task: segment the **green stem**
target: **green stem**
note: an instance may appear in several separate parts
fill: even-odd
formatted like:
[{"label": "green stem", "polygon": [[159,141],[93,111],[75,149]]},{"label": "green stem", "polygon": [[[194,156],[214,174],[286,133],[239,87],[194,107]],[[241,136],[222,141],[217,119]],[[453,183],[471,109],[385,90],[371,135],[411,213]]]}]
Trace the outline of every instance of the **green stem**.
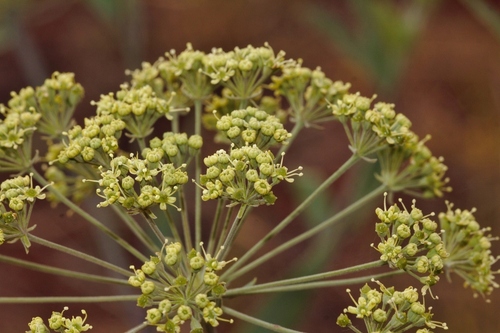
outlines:
[{"label": "green stem", "polygon": [[180,132],[179,127],[179,116],[178,112],[173,112],[169,114],[173,115],[172,116],[171,125],[171,131],[174,133],[178,133]]},{"label": "green stem", "polygon": [[165,217],[166,217],[169,228],[175,241],[181,242],[181,237],[179,233],[178,229],[175,223],[174,219],[170,213],[171,212],[167,209],[165,212]]},{"label": "green stem", "polygon": [[336,280],[313,282],[303,283],[291,285],[277,287],[258,289],[254,290],[250,288],[246,290],[244,287],[235,289],[229,290],[224,294],[225,297],[242,295],[245,294],[270,293],[285,292],[313,289],[342,286],[366,283],[372,280],[377,280],[391,276],[407,273],[401,269],[388,272],[358,277]]},{"label": "green stem", "polygon": [[108,269],[116,272],[127,277],[131,275],[131,272],[108,262],[87,254],[59,244],[51,242],[42,238],[29,234],[28,235],[29,240],[40,245],[68,254],[81,259],[95,264]]},{"label": "green stem", "polygon": [[144,231],[137,223],[135,219],[133,218],[122,209],[115,205],[110,205],[115,212],[123,221],[140,241],[151,251],[154,253],[159,250],[155,245],[153,241]]},{"label": "green stem", "polygon": [[302,121],[298,120],[297,120],[291,132],[292,135],[291,136],[286,145],[282,145],[279,151],[276,156],[280,158],[281,154],[286,152],[291,145],[293,141],[298,135],[299,132],[304,128],[304,124]]},{"label": "green stem", "polygon": [[[60,201],[73,211],[78,214],[105,234],[111,238],[117,243],[134,256],[141,261],[145,261],[148,259],[136,249],[104,225],[98,220],[84,210],[78,206],[57,190],[52,186],[48,186],[48,190],[56,196],[59,201]],[[37,172],[35,168],[31,168],[31,172],[33,173],[33,177],[43,186],[48,185],[48,182]]]},{"label": "green stem", "polygon": [[217,245],[215,248],[218,249],[221,247],[223,242],[226,238],[230,228],[230,225],[232,213],[235,207],[233,206],[232,206],[227,209],[225,220],[219,235]]},{"label": "green stem", "polygon": [[[253,261],[229,276],[225,281],[230,281],[256,267],[275,256],[284,251],[309,238],[315,235],[326,228],[341,220],[345,217],[359,209],[370,201],[376,197],[381,195],[387,189],[385,185],[381,185],[360,199],[333,216],[314,227],[286,242]],[[239,260],[232,266],[229,268],[233,268],[241,261]],[[221,276],[221,279],[228,274],[229,270]],[[251,252],[249,251],[241,258],[243,258]]]},{"label": "green stem", "polygon": [[[181,215],[182,225],[185,241],[185,245],[186,249],[192,249],[191,231],[189,223],[188,212],[188,208],[186,202],[185,192],[184,191],[182,186],[179,191],[180,193],[180,197],[179,195],[180,201]],[[198,187],[197,185],[196,188]]]},{"label": "green stem", "polygon": [[156,224],[155,220],[150,216],[146,214],[143,215],[148,223],[148,224],[154,233],[157,237],[161,244],[165,243],[166,236],[165,238],[165,236],[161,231]]},{"label": "green stem", "polygon": [[306,209],[308,205],[312,203],[315,199],[317,197],[359,160],[359,156],[352,155],[343,165],[326,180],[283,220],[264,237],[258,242],[224,273],[221,278],[224,278],[229,275],[247,261],[271,239],[279,233],[301,213]]},{"label": "green stem", "polygon": [[62,296],[34,297],[0,297],[0,304],[29,304],[40,303],[94,303],[109,302],[136,301],[138,297],[137,295],[119,295],[115,296]]},{"label": "green stem", "polygon": [[217,235],[217,232],[219,228],[219,222],[223,211],[224,203],[225,205],[225,200],[218,200],[216,211],[214,215],[214,220],[213,218],[210,234],[207,250],[207,253],[213,253]]},{"label": "green stem", "polygon": [[261,290],[271,290],[274,288],[287,287],[294,285],[309,283],[318,280],[326,279],[343,275],[345,275],[360,271],[382,266],[387,263],[381,260],[371,262],[336,270],[294,278],[293,278],[254,285],[228,290],[224,296],[231,295],[233,291],[237,294],[253,293],[258,292]]},{"label": "green stem", "polygon": [[256,318],[242,313],[231,308],[224,306],[223,308],[223,312],[231,316],[235,317],[239,319],[255,325],[269,330],[274,332],[283,333],[300,333],[302,332],[283,327],[276,324],[273,324]]},{"label": "green stem", "polygon": [[220,258],[217,259],[219,260],[223,260],[227,254],[233,243],[235,238],[243,223],[243,218],[245,211],[247,207],[246,205],[241,205],[236,217],[226,238],[223,245],[222,244],[221,249]]},{"label": "green stem", "polygon": [[140,324],[125,332],[126,333],[136,333],[147,327],[149,324],[146,322],[144,322]]},{"label": "green stem", "polygon": [[129,285],[127,280],[120,279],[91,274],[74,271],[36,263],[0,254],[0,261],[9,264],[14,265],[25,268],[42,272],[52,274],[74,278],[89,281],[105,283],[112,283],[116,284]]},{"label": "green stem", "polygon": [[[199,249],[199,245],[201,241],[202,229],[201,218],[202,214],[201,199],[201,189],[199,186],[195,186],[195,240],[196,248]],[[201,135],[201,129],[202,107],[202,99],[196,99],[194,103],[195,109],[195,134]],[[196,181],[199,181],[201,172],[201,161],[200,154],[196,154],[195,159],[195,177]]]}]

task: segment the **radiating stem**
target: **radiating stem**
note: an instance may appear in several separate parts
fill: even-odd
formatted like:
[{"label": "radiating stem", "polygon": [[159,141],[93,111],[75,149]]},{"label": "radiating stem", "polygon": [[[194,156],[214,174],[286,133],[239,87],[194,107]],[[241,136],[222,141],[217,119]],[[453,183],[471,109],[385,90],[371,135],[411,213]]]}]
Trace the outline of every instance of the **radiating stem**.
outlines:
[{"label": "radiating stem", "polygon": [[127,277],[131,275],[131,272],[108,262],[87,254],[71,248],[55,243],[49,241],[31,234],[28,234],[28,238],[34,243],[51,248],[58,251],[62,252],[95,264],[108,269],[116,272]]},{"label": "radiating stem", "polygon": [[192,245],[191,235],[191,231],[189,223],[188,212],[188,207],[186,203],[185,192],[182,186],[179,191],[180,195],[180,203],[181,213],[182,227],[184,235],[185,241],[185,245],[186,249],[190,249],[194,247]]},{"label": "radiating stem", "polygon": [[115,212],[129,228],[134,234],[150,251],[155,252],[159,250],[155,245],[153,241],[144,231],[137,223],[134,218],[125,212],[120,208],[114,205],[111,206]]},{"label": "radiating stem", "polygon": [[158,227],[154,219],[150,216],[145,214],[144,216],[150,227],[154,233],[157,237],[161,244],[163,244],[164,243],[166,238],[165,236]]},{"label": "radiating stem", "polygon": [[112,283],[116,284],[129,285],[127,280],[108,277],[69,270],[47,265],[32,262],[0,254],[0,261],[9,264],[19,266],[25,268],[42,272],[52,274],[69,277],[83,280],[104,283]]},{"label": "radiating stem", "polygon": [[225,294],[224,296],[234,296],[246,294],[271,293],[297,291],[311,289],[325,288],[329,287],[348,286],[357,284],[366,283],[372,280],[378,280],[387,277],[407,273],[401,269],[388,272],[368,275],[359,277],[335,280],[302,283],[298,284],[266,288],[258,288],[254,289],[249,286],[247,290],[245,287],[229,290]]},{"label": "radiating stem", "polygon": [[[360,208],[376,197],[380,195],[387,190],[386,185],[381,185],[357,201],[353,203],[341,211],[312,228],[286,242],[263,255],[227,277],[224,281],[229,281],[247,272],[263,263],[282,252],[311,237],[315,235],[327,227],[329,227]],[[240,259],[232,266],[229,268],[234,268],[242,259]],[[221,280],[229,271],[222,275]],[[249,254],[249,250],[242,258]]]},{"label": "radiating stem", "polygon": [[298,134],[304,127],[304,125],[302,121],[297,120],[297,121],[294,125],[291,132],[292,136],[286,141],[288,141],[286,145],[282,145],[279,151],[276,155],[278,157],[280,157],[282,153],[286,152],[291,145],[294,140],[298,135]]},{"label": "radiating stem", "polygon": [[225,218],[223,226],[219,235],[219,237],[216,248],[218,249],[222,246],[223,242],[227,237],[227,235],[230,229],[230,224],[232,213],[234,209],[234,206],[230,206],[232,207],[229,207],[226,213],[226,218]]},{"label": "radiating stem", "polygon": [[231,295],[234,293],[238,294],[260,292],[260,290],[270,290],[274,288],[286,287],[294,285],[309,283],[314,281],[327,279],[330,278],[349,274],[360,271],[370,269],[384,265],[387,263],[381,260],[371,262],[331,271],[294,278],[253,285],[229,290],[226,292],[225,296]]},{"label": "radiating stem", "polygon": [[[69,208],[82,217],[112,239],[126,250],[137,258],[142,261],[146,261],[147,259],[145,256],[119,236],[113,232],[98,220],[94,217],[78,206],[70,200],[60,192],[52,186],[48,186],[48,190],[57,197],[57,199],[67,206]],[[48,182],[37,172],[35,168],[32,168],[33,177],[43,186],[47,186]]]},{"label": "radiating stem", "polygon": [[209,238],[207,250],[207,253],[213,253],[213,252],[215,245],[217,236],[217,232],[219,228],[219,222],[223,211],[224,203],[225,205],[225,200],[218,200],[216,211],[214,215],[214,219],[213,219]]},{"label": "radiating stem", "polygon": [[[201,198],[201,189],[199,186],[195,186],[195,240],[196,248],[198,249],[200,245],[202,232],[202,228],[201,219],[202,215]],[[194,103],[195,109],[195,134],[201,135],[201,128],[202,106],[202,99],[196,99]],[[195,159],[195,178],[197,182],[199,181],[201,172],[201,161],[200,154],[196,154]]]},{"label": "radiating stem", "polygon": [[245,321],[252,324],[269,330],[274,332],[283,333],[300,333],[302,332],[283,327],[276,324],[273,324],[239,312],[231,308],[224,306],[223,308],[223,312],[229,315]]},{"label": "radiating stem", "polygon": [[223,246],[221,246],[221,251],[219,260],[223,260],[227,254],[233,243],[235,238],[243,223],[243,218],[245,211],[247,207],[246,205],[241,205],[236,217],[232,224],[228,234],[224,242]]},{"label": "radiating stem", "polygon": [[147,327],[149,325],[148,322],[144,322],[140,324],[125,332],[126,333],[135,333],[139,332],[143,329]]},{"label": "radiating stem", "polygon": [[41,297],[37,296],[33,297],[0,297],[0,304],[21,304],[48,303],[92,303],[111,302],[136,301],[138,296],[138,295],[116,295],[111,296],[53,296]]},{"label": "radiating stem", "polygon": [[317,196],[318,196],[359,160],[359,157],[352,155],[343,165],[326,180],[312,193],[283,220],[248,251],[222,275],[222,279],[229,275],[246,262],[253,255],[265,245],[268,241],[274,237],[280,232],[311,204]]}]

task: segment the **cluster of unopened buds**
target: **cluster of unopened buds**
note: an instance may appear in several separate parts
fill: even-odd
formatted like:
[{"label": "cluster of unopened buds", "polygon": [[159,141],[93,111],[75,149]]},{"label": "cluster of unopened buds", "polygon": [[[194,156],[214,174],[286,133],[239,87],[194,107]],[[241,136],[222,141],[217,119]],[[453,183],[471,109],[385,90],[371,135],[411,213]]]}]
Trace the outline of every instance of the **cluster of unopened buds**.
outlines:
[{"label": "cluster of unopened buds", "polygon": [[221,318],[223,312],[220,306],[221,298],[226,290],[224,282],[220,280],[218,273],[229,263],[238,259],[226,261],[219,259],[220,252],[214,256],[206,253],[201,243],[202,254],[194,249],[186,253],[179,242],[171,243],[167,241],[159,252],[143,264],[139,270],[131,266],[135,274],[129,278],[129,284],[140,289],[142,294],[137,301],[139,307],[148,307],[146,318],[148,324],[156,326],[158,332],[179,332],[181,325],[188,321],[190,322],[191,332],[202,332],[201,322],[207,323],[213,327],[219,326],[219,321],[233,322],[232,320]]},{"label": "cluster of unopened buds", "polygon": [[420,295],[417,289],[412,287],[408,287],[402,291],[398,291],[393,287],[386,287],[380,281],[375,281],[379,286],[379,290],[373,289],[366,283],[360,290],[360,296],[356,300],[351,294],[349,288],[347,291],[354,303],[354,306],[348,306],[341,315],[337,318],[337,324],[342,327],[347,327],[356,332],[360,332],[351,322],[348,315],[355,315],[355,317],[364,321],[367,333],[390,332],[403,332],[413,328],[418,328],[415,333],[432,333],[430,329],[441,328],[447,330],[448,328],[446,323],[434,321],[432,319],[431,307],[426,307],[424,302],[419,300]]},{"label": "cluster of unopened buds", "polygon": [[443,272],[444,262],[449,255],[444,245],[436,222],[430,219],[434,214],[426,216],[416,207],[414,202],[409,212],[401,201],[402,209],[395,204],[387,208],[384,202],[384,209],[377,208],[376,213],[380,221],[376,226],[376,231],[382,241],[375,247],[381,254],[380,259],[389,263],[390,267],[404,270],[418,278],[425,285],[431,286],[439,281],[439,274]]}]

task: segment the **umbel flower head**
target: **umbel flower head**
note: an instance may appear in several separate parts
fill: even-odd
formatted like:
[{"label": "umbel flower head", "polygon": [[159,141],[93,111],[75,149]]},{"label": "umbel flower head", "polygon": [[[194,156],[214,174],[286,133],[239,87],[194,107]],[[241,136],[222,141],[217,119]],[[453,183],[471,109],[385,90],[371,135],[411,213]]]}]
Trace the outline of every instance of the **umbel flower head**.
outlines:
[{"label": "umbel flower head", "polygon": [[224,150],[219,150],[214,154],[205,158],[204,162],[207,167],[206,173],[201,175],[200,180],[200,184],[203,189],[202,200],[220,199],[219,198],[230,200],[230,206],[235,205],[239,203],[250,206],[258,206],[264,204],[274,204],[276,197],[272,191],[273,186],[284,180],[293,182],[293,176],[302,176],[301,167],[291,171],[283,165],[283,160],[278,164],[274,164],[274,156],[269,150],[265,151],[259,149],[256,145],[237,148],[233,146],[229,154]]},{"label": "umbel flower head", "polygon": [[223,312],[220,306],[222,297],[226,290],[224,282],[219,279],[218,271],[222,270],[225,266],[236,259],[225,261],[218,258],[219,254],[213,256],[204,252],[200,253],[194,249],[186,253],[179,242],[170,243],[166,241],[160,252],[153,256],[138,269],[131,266],[135,274],[129,278],[129,284],[140,289],[141,293],[137,301],[138,306],[148,308],[146,315],[146,322],[152,326],[156,326],[157,331],[171,333],[180,331],[180,326],[185,322],[190,322],[192,332],[202,331],[201,321],[205,322],[214,327],[218,326],[220,321],[233,321],[222,318]]},{"label": "umbel flower head", "polygon": [[438,197],[442,197],[445,192],[450,192],[452,188],[448,186],[449,179],[446,176],[447,168],[442,157],[435,157],[425,143],[431,138],[427,136],[420,141],[417,135],[413,135],[410,140],[406,141],[403,145],[394,145],[386,147],[377,153],[378,159],[380,163],[380,173],[375,177],[384,184],[392,191],[403,191],[410,194],[422,196],[426,198]]},{"label": "umbel flower head", "polygon": [[124,156],[119,156],[112,159],[109,170],[100,166],[101,178],[93,181],[98,183],[100,187],[96,192],[98,196],[104,199],[97,207],[104,207],[114,204],[122,205],[131,215],[142,211],[147,215],[153,218],[155,217],[151,210],[152,208],[157,206],[162,210],[166,210],[168,206],[175,206],[176,197],[174,195],[180,186],[184,184],[188,181],[187,173],[182,170],[185,165],[176,168],[173,164],[164,164],[155,160],[151,161],[152,157],[144,159],[139,158],[131,154],[128,158]]},{"label": "umbel flower head", "polygon": [[20,239],[27,253],[31,244],[27,234],[37,226],[29,226],[29,222],[34,202],[38,199],[45,199],[46,195],[43,191],[45,187],[41,188],[39,185],[34,186],[31,174],[6,180],[0,184],[0,245],[5,241],[14,242]]},{"label": "umbel flower head", "polygon": [[493,270],[491,266],[498,261],[500,257],[494,257],[491,253],[491,241],[498,240],[498,237],[493,237],[489,234],[490,228],[481,228],[474,216],[475,209],[467,210],[453,209],[453,205],[447,202],[448,210],[439,214],[440,225],[443,231],[442,235],[445,248],[449,255],[444,261],[444,269],[448,277],[451,273],[455,273],[463,279],[465,287],[470,287],[476,292],[484,296],[490,295],[494,288],[498,288],[499,284],[494,281],[495,275],[500,273],[500,270]]},{"label": "umbel flower head", "polygon": [[66,133],[68,141],[66,145],[59,152],[57,158],[57,162],[65,164],[71,161],[95,165],[109,165],[110,155],[119,149],[118,142],[126,125],[125,122],[108,113],[107,115],[99,115],[89,118],[84,118],[84,128],[77,124]]},{"label": "umbel flower head", "polygon": [[337,320],[337,324],[342,327],[346,327],[355,332],[361,332],[352,323],[348,315],[354,315],[358,319],[363,319],[367,333],[396,333],[405,332],[412,328],[422,328],[415,331],[418,333],[431,333],[430,329],[440,328],[444,329],[448,329],[446,323],[437,322],[432,320],[433,314],[431,313],[432,307],[426,308],[425,302],[419,301],[420,294],[416,288],[409,287],[402,291],[398,291],[393,287],[386,288],[381,282],[375,281],[379,286],[379,290],[373,289],[366,283],[360,290],[360,297],[356,300],[352,295],[349,289],[347,291],[355,305],[347,307]]},{"label": "umbel flower head", "polygon": [[403,145],[414,137],[414,133],[410,130],[411,124],[408,118],[401,114],[396,113],[394,109],[394,104],[379,102],[372,106],[372,102],[376,97],[376,95],[370,98],[355,94],[344,94],[341,99],[336,99],[330,106],[333,114],[343,125],[350,143],[349,147],[353,153],[365,158],[369,155],[379,151],[389,145],[393,145],[398,146]]},{"label": "umbel flower head", "polygon": [[374,248],[381,254],[380,259],[387,262],[390,267],[403,270],[415,277],[422,283],[428,286],[432,286],[439,281],[439,274],[443,272],[444,261],[449,255],[444,245],[436,222],[430,219],[435,214],[424,215],[421,210],[417,208],[414,200],[409,212],[400,199],[402,209],[396,204],[389,207],[386,206],[386,192],[384,200],[384,209],[376,208],[376,215],[380,221],[376,225],[376,231],[382,241]]},{"label": "umbel flower head", "polygon": [[305,67],[301,67],[300,63],[295,66],[288,67],[283,69],[281,75],[272,77],[272,82],[269,89],[273,90],[275,95],[285,97],[289,104],[289,110],[292,121],[303,123],[307,127],[319,123],[330,120],[334,118],[331,111],[328,107],[328,103],[334,104],[346,94],[347,94],[351,84],[338,81],[334,82],[330,79],[326,77],[319,67],[314,70]]},{"label": "umbel flower head", "polygon": [[217,120],[216,127],[235,147],[240,148],[247,145],[256,145],[260,150],[265,150],[272,146],[279,144],[286,144],[291,135],[284,127],[278,118],[269,114],[265,111],[257,109],[253,107],[248,107],[245,109],[235,110]]},{"label": "umbel flower head", "polygon": [[128,84],[123,84],[120,91],[115,94],[101,95],[99,102],[93,102],[97,107],[97,115],[111,115],[116,118],[121,120],[126,124],[126,128],[129,133],[127,134],[132,140],[138,138],[144,138],[150,135],[154,129],[154,125],[158,119],[165,117],[172,120],[171,112],[177,111],[177,109],[172,109],[170,104],[171,100],[157,97],[151,86],[146,85],[141,87],[129,87]]},{"label": "umbel flower head", "polygon": [[225,52],[220,49],[213,49],[211,53],[206,56],[204,73],[210,77],[212,84],[220,84],[231,92],[226,96],[240,100],[248,100],[256,97],[261,94],[261,85],[272,75],[278,71],[286,68],[295,66],[295,61],[291,60],[285,60],[285,52],[281,51],[275,54],[272,48],[267,43],[262,47],[254,47],[250,45],[244,48],[235,48],[233,51]]}]

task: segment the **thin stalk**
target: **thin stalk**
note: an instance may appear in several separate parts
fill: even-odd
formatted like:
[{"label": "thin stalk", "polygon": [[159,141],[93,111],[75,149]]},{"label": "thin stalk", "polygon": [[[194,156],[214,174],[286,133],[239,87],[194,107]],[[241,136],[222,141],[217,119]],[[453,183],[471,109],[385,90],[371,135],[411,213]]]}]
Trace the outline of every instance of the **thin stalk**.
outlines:
[{"label": "thin stalk", "polygon": [[123,221],[140,241],[151,251],[154,252],[158,251],[158,249],[153,241],[144,231],[137,223],[135,219],[131,216],[115,205],[110,205],[115,212]]},{"label": "thin stalk", "polygon": [[156,224],[154,219],[151,216],[147,215],[143,215],[148,223],[148,224],[154,233],[157,237],[161,244],[163,244],[164,243],[166,238],[164,234],[161,231]]},{"label": "thin stalk", "polygon": [[225,240],[229,231],[230,227],[231,216],[234,209],[234,206],[230,206],[226,213],[226,216],[222,229],[218,238],[216,249],[219,249],[222,245],[223,240]]},{"label": "thin stalk", "polygon": [[231,308],[224,306],[223,308],[223,312],[229,315],[252,324],[269,330],[274,332],[283,333],[302,333],[302,332],[290,329],[274,324],[264,321],[248,315],[242,313]]},{"label": "thin stalk", "polygon": [[[314,227],[284,243],[263,255],[227,277],[224,281],[229,281],[247,272],[263,263],[282,252],[311,237],[315,235],[324,229],[336,223],[355,211],[359,209],[376,197],[381,195],[388,188],[384,185],[381,185],[357,201],[353,203],[338,213]],[[230,267],[233,268],[240,260]],[[247,252],[242,258],[246,256],[249,252]],[[222,279],[224,277],[224,273],[221,278]],[[225,272],[227,274],[229,270]]]},{"label": "thin stalk", "polygon": [[232,289],[228,290],[225,295],[231,294],[232,290],[237,290],[237,293],[251,293],[260,292],[260,290],[270,290],[273,288],[287,287],[292,285],[309,283],[316,281],[349,274],[382,266],[387,263],[381,260],[380,260],[370,262],[345,268],[331,271],[299,277],[265,283],[255,285],[240,287],[242,288]]},{"label": "thin stalk", "polygon": [[89,281],[95,282],[120,284],[125,285],[129,285],[127,280],[108,277],[69,270],[51,266],[32,262],[0,254],[0,261],[5,263],[21,267],[46,273],[73,278]]},{"label": "thin stalk", "polygon": [[246,205],[241,205],[236,217],[232,224],[228,234],[225,240],[223,245],[221,247],[221,251],[219,260],[223,260],[227,254],[233,243],[235,238],[243,223],[243,218],[245,211],[247,207]]},{"label": "thin stalk", "polygon": [[[374,274],[353,278],[325,281],[304,283],[292,285],[268,288],[254,290],[250,289],[246,290],[240,290],[244,288],[235,289],[227,291],[224,296],[236,296],[246,294],[271,293],[283,292],[298,291],[304,290],[351,285],[365,283],[373,280],[377,280],[391,276],[407,273],[402,270],[395,270],[389,272]],[[234,291],[231,294],[230,291]]]},{"label": "thin stalk", "polygon": [[125,332],[126,333],[136,333],[147,327],[149,324],[146,322],[144,322],[136,326]]},{"label": "thin stalk", "polygon": [[44,239],[33,235],[28,233],[29,240],[40,245],[56,250],[81,259],[95,264],[113,271],[125,276],[130,276],[131,272],[108,262],[87,254],[79,251]]},{"label": "thin stalk", "polygon": [[189,223],[188,212],[188,208],[186,202],[185,193],[183,189],[183,187],[181,187],[179,191],[180,193],[179,197],[180,199],[181,217],[182,223],[182,227],[185,239],[185,243],[186,249],[192,249],[191,231]]},{"label": "thin stalk", "polygon": [[218,200],[216,211],[214,215],[214,219],[213,219],[209,238],[207,250],[207,253],[213,253],[214,248],[216,240],[218,228],[219,228],[219,224],[223,209],[224,208],[225,200]]},{"label": "thin stalk", "polygon": [[171,113],[170,113],[172,117],[171,124],[171,131],[174,133],[178,133],[180,132],[179,125],[179,113],[177,112],[173,112]]},{"label": "thin stalk", "polygon": [[[195,241],[196,247],[198,250],[201,242],[202,229],[201,218],[202,214],[201,199],[201,189],[199,186],[195,186]],[[195,134],[201,135],[201,129],[202,107],[202,99],[196,99],[194,103],[195,109]],[[199,181],[201,172],[201,161],[200,154],[196,154],[195,159],[195,177],[196,181]]]},{"label": "thin stalk", "polygon": [[111,302],[136,301],[138,296],[136,295],[116,295],[112,296],[62,296],[32,297],[0,297],[0,304],[29,304],[40,303],[92,303]]},{"label": "thin stalk", "polygon": [[165,212],[165,217],[166,217],[169,228],[172,233],[173,236],[176,241],[181,242],[181,237],[178,230],[177,225],[176,227],[175,222],[169,210],[167,209]]},{"label": "thin stalk", "polygon": [[[142,261],[146,261],[148,259],[146,257],[131,245],[119,236],[113,232],[98,220],[94,217],[78,206],[57,190],[52,186],[48,186],[48,190],[57,197],[57,199],[97,228],[112,239],[126,250],[133,255],[138,259]],[[33,177],[43,186],[48,185],[48,182],[37,172],[35,168],[31,168],[31,172],[33,173]]]},{"label": "thin stalk", "polygon": [[279,151],[276,156],[280,157],[282,153],[286,152],[291,145],[293,141],[298,135],[299,132],[304,128],[304,124],[301,120],[297,120],[295,123],[293,128],[292,129],[291,134],[292,134],[286,145],[282,145]]},{"label": "thin stalk", "polygon": [[223,278],[229,275],[246,262],[271,239],[279,233],[301,213],[306,209],[308,205],[312,203],[315,199],[318,196],[325,190],[360,159],[357,155],[352,155],[345,163],[326,180],[284,219],[264,237],[258,242],[248,251],[223,274],[221,278]]}]

